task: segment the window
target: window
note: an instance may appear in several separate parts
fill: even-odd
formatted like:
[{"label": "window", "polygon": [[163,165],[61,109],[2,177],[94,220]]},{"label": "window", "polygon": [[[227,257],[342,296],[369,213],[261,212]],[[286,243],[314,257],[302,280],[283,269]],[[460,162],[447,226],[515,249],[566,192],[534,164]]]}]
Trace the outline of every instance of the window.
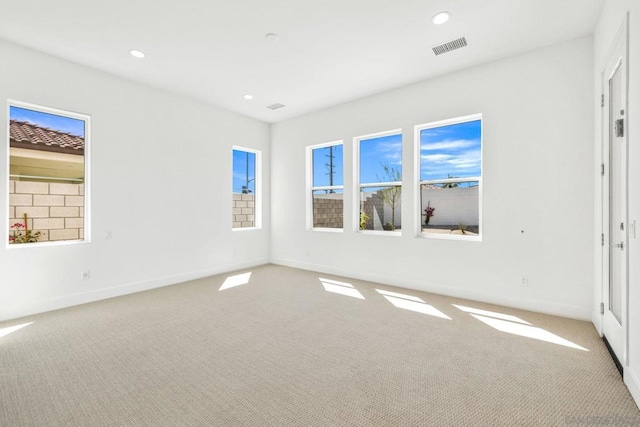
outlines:
[{"label": "window", "polygon": [[89,241],[88,214],[87,172],[90,120],[89,116],[15,101],[9,101],[9,183],[8,244],[12,246],[26,243],[33,244],[38,242]]},{"label": "window", "polygon": [[310,184],[307,221],[309,229],[319,229],[341,231],[343,228],[344,206],[343,165],[343,148],[342,141],[307,147],[307,158]]},{"label": "window", "polygon": [[420,233],[430,237],[450,237],[471,240],[479,240],[481,221],[482,145],[482,115],[478,114],[464,117],[416,126],[417,151],[419,152],[419,202]]},{"label": "window", "polygon": [[355,158],[357,162],[356,172],[359,194],[358,205],[356,211],[356,228],[362,231],[400,232],[401,226],[402,148],[402,135],[400,130],[387,132],[355,138]]},{"label": "window", "polygon": [[233,173],[232,182],[232,197],[233,201],[232,214],[232,229],[252,229],[261,227],[261,184],[260,179],[261,157],[261,151],[238,147],[233,147],[232,164]]}]

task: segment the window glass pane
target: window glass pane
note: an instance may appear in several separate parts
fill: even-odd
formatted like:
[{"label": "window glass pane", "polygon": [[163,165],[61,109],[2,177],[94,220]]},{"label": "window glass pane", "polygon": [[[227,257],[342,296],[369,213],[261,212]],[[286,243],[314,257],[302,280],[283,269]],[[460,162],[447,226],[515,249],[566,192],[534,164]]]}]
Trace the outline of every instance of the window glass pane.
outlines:
[{"label": "window glass pane", "polygon": [[400,181],[402,174],[402,134],[395,134],[379,137],[360,140],[360,157],[359,161],[360,169],[360,183],[393,182]]},{"label": "window glass pane", "polygon": [[433,184],[421,184],[421,193],[422,232],[436,234],[455,234],[475,236],[479,234],[479,181],[470,182]]},{"label": "window glass pane", "polygon": [[481,173],[481,120],[467,122],[432,128],[420,130],[420,155],[421,161],[420,180],[436,180],[452,178],[479,177]]},{"label": "window glass pane", "polygon": [[313,160],[313,187],[324,186],[343,186],[343,147],[342,144],[318,148],[312,150]]},{"label": "window glass pane", "polygon": [[61,114],[56,114],[10,105],[9,110],[9,243],[13,244],[52,241],[85,240],[84,220],[85,210],[85,145],[87,125],[85,120]]},{"label": "window glass pane", "polygon": [[233,149],[233,208],[232,228],[252,228],[256,226],[256,202],[255,198],[256,178],[256,153]]},{"label": "window glass pane", "polygon": [[381,187],[361,188],[360,195],[360,230],[374,230],[397,231],[401,229],[401,186],[388,186],[386,187]]},{"label": "window glass pane", "polygon": [[233,150],[233,194],[255,194],[255,163],[256,155],[255,153],[239,150]]},{"label": "window glass pane", "polygon": [[343,190],[316,190],[312,192],[313,196],[313,228],[334,228],[339,229],[343,228]]}]

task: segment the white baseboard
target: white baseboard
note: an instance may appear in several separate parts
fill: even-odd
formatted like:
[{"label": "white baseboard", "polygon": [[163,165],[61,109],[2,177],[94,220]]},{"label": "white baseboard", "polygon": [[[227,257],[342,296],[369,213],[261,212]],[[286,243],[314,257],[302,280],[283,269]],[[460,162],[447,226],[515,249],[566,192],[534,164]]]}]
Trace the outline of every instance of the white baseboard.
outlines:
[{"label": "white baseboard", "polygon": [[220,265],[207,269],[131,283],[122,284],[111,287],[36,301],[27,304],[10,307],[3,307],[0,311],[0,321],[15,319],[64,308],[134,293],[171,285],[237,270],[263,265],[269,263],[269,259],[263,258],[251,261]]},{"label": "white baseboard", "polygon": [[271,263],[286,266],[341,276],[354,279],[370,281],[387,285],[399,287],[488,303],[568,318],[587,321],[592,321],[592,314],[590,309],[562,304],[558,304],[542,301],[507,297],[485,292],[453,287],[423,280],[409,279],[396,276],[357,272],[350,270],[345,270],[331,266],[322,265],[281,258],[271,258]]},{"label": "white baseboard", "polygon": [[629,368],[624,368],[624,382],[630,392],[631,395],[635,401],[636,405],[640,408],[640,380],[636,374]]}]

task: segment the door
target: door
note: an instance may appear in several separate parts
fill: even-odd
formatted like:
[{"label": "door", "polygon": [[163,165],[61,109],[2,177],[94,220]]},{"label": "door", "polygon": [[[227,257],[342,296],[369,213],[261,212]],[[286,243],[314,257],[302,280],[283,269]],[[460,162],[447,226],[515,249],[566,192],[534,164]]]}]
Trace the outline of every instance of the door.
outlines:
[{"label": "door", "polygon": [[626,112],[626,60],[625,37],[618,37],[603,73],[604,80],[603,113],[603,156],[604,160],[603,189],[604,200],[603,225],[604,260],[603,295],[603,334],[621,371],[626,364],[626,360],[627,280],[627,264],[628,260],[627,237],[627,133],[625,116]]}]

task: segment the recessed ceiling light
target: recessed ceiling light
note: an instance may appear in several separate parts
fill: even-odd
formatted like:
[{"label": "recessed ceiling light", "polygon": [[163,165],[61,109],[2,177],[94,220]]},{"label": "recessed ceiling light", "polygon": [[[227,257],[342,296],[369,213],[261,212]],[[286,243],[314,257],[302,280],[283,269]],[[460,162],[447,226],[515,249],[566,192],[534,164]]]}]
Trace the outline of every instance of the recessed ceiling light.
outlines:
[{"label": "recessed ceiling light", "polygon": [[252,100],[253,98],[253,96],[249,94],[245,94],[244,96],[243,94],[243,98],[246,100]]},{"label": "recessed ceiling light", "polygon": [[131,55],[137,58],[143,58],[146,56],[145,53],[139,50],[135,49],[132,49],[129,51]]},{"label": "recessed ceiling light", "polygon": [[448,21],[451,15],[449,12],[444,11],[438,13],[432,17],[432,21],[434,24],[439,25],[443,24]]},{"label": "recessed ceiling light", "polygon": [[268,33],[265,35],[265,39],[268,41],[274,42],[278,40],[279,38],[278,34],[274,33]]}]

